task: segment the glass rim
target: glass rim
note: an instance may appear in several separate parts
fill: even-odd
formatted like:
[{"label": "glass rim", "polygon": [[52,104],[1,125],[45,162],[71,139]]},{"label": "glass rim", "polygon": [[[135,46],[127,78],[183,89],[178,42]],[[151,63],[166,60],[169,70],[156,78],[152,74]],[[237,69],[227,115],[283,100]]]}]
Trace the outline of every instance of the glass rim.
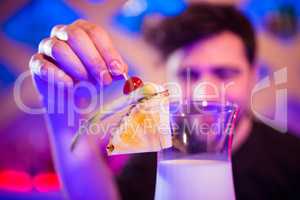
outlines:
[{"label": "glass rim", "polygon": [[[226,102],[207,100],[190,100],[186,101],[172,101],[169,103],[170,107],[170,114],[192,114],[188,112],[194,112],[190,110],[193,109],[197,111],[197,113],[192,113],[195,114],[215,113],[233,112],[234,113],[238,112],[239,108],[239,107],[236,103],[230,102]],[[174,110],[172,113],[172,108],[174,108],[174,106],[178,106],[178,110],[174,112]]]}]

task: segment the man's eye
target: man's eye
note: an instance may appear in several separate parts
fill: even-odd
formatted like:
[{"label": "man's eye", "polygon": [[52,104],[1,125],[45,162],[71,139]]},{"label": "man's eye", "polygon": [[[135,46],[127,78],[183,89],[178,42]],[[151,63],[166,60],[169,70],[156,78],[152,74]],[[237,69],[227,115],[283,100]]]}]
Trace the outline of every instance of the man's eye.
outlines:
[{"label": "man's eye", "polygon": [[221,68],[218,68],[213,70],[213,74],[219,78],[220,79],[226,80],[227,79],[231,79],[240,74],[240,70],[238,69]]},{"label": "man's eye", "polygon": [[180,70],[178,73],[178,77],[182,80],[185,81],[189,80],[188,79],[192,81],[196,81],[199,80],[201,74],[199,73],[201,72],[191,69],[182,69],[184,70]]}]

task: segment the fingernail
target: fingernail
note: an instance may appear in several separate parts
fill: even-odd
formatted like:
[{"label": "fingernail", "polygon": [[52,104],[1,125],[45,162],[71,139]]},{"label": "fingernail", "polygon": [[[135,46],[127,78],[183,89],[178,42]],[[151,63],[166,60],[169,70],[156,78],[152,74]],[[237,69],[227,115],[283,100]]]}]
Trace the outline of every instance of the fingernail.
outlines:
[{"label": "fingernail", "polygon": [[124,72],[121,62],[118,60],[112,60],[109,65],[109,70],[112,75],[117,76],[123,73]]},{"label": "fingernail", "polygon": [[41,71],[42,63],[40,60],[33,60],[35,61],[31,61],[30,65],[30,69],[33,74],[41,75]]},{"label": "fingernail", "polygon": [[66,41],[68,41],[68,35],[66,31],[62,29],[58,31],[57,30],[56,36],[59,40]]}]

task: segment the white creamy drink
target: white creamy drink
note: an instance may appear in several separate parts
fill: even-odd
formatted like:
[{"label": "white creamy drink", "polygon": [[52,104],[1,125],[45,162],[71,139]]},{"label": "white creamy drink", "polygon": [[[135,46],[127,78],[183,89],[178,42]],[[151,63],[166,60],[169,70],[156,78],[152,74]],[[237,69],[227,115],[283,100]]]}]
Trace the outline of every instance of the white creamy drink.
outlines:
[{"label": "white creamy drink", "polygon": [[200,200],[200,199],[209,200],[230,200],[235,199],[232,172],[231,163],[227,161],[209,160],[191,160],[186,159],[182,160],[163,160],[158,163],[155,198],[156,200],[187,199],[191,200],[195,199]]}]

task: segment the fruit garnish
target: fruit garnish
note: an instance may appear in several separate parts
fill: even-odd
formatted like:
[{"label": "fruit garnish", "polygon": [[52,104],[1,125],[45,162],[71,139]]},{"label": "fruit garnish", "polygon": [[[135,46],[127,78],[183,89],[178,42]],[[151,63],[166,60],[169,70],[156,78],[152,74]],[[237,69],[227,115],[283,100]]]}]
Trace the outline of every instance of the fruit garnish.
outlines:
[{"label": "fruit garnish", "polygon": [[108,155],[128,154],[133,153],[152,152],[156,152],[162,149],[171,147],[172,145],[171,131],[169,126],[170,122],[169,117],[169,102],[167,90],[160,91],[158,87],[154,84],[145,83],[142,87],[137,90],[137,93],[142,94],[136,96],[145,96],[137,101],[124,113],[125,115],[121,116],[117,124],[116,129],[112,130],[107,148]]},{"label": "fruit garnish", "polygon": [[126,81],[123,88],[123,93],[126,95],[130,94],[130,93],[139,88],[143,86],[143,83],[141,79],[137,77],[133,76],[134,77],[131,77],[127,80]]},{"label": "fruit garnish", "polygon": [[[126,74],[123,74],[125,80],[125,84],[123,90],[125,95],[122,96],[100,107],[78,130],[72,140],[71,147],[71,151],[73,151],[81,135],[87,133],[90,127],[98,123],[104,124],[111,121],[112,119],[116,117],[116,125],[117,129],[111,132],[111,138],[107,148],[108,155],[125,153],[144,152],[157,151],[163,148],[169,147],[171,143],[170,129],[160,130],[155,129],[161,125],[169,124],[168,113],[162,112],[160,110],[168,110],[168,91],[161,86],[149,82],[144,84],[140,78],[136,77],[128,78]],[[138,134],[147,132],[149,134]],[[164,109],[160,109],[163,104]]]},{"label": "fruit garnish", "polygon": [[154,94],[158,92],[158,91],[155,85],[151,83],[145,83],[141,88],[140,92],[141,94],[141,95],[145,96],[149,96]]}]

